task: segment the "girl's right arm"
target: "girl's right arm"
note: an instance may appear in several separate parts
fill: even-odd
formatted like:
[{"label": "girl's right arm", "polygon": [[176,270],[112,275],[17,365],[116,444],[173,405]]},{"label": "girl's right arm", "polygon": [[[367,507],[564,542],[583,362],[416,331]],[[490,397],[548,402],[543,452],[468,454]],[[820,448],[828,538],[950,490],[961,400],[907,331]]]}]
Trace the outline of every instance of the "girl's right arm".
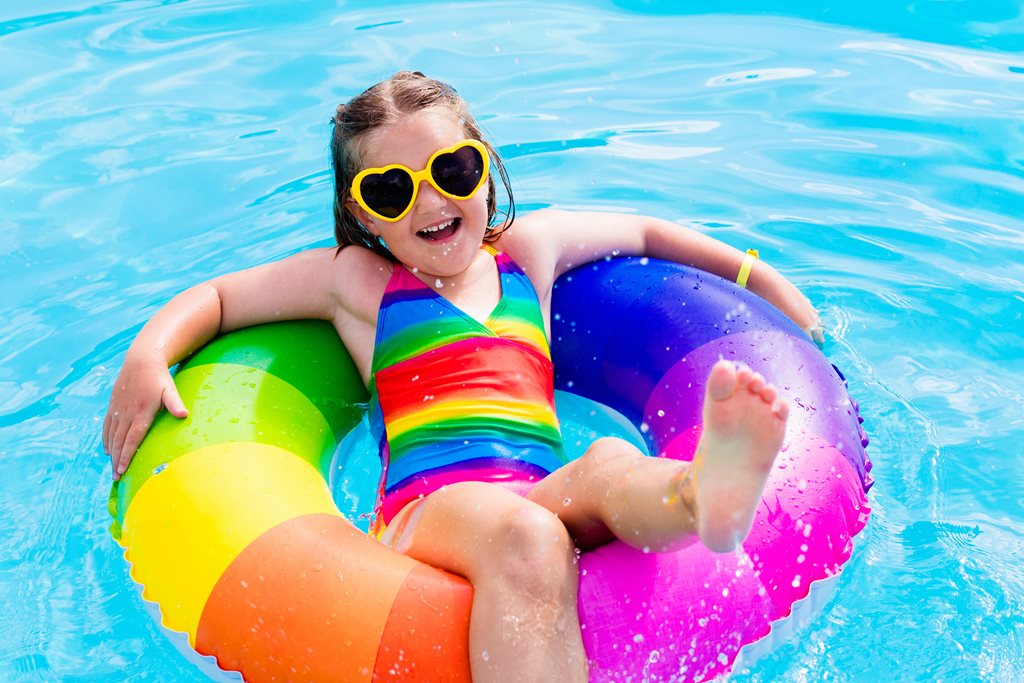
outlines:
[{"label": "girl's right arm", "polygon": [[185,418],[188,413],[178,393],[168,368],[183,359],[217,334],[221,323],[221,305],[219,292],[213,283],[209,282],[191,288],[176,296],[145,325],[128,350],[123,365],[114,385],[103,427],[103,450],[110,455],[114,481],[119,479],[160,408],[165,407],[174,417]]},{"label": "girl's right arm", "polygon": [[184,359],[216,335],[235,329],[274,320],[316,318],[338,321],[345,316],[349,297],[338,298],[340,293],[353,291],[353,276],[361,269],[352,267],[356,249],[345,249],[338,255],[333,248],[307,251],[277,262],[220,277],[188,289],[175,297],[146,324],[131,345],[114,385],[103,427],[102,438],[105,452],[110,456],[115,482],[123,474],[160,408],[165,407],[175,417],[184,418],[188,413],[174,384],[169,368]]}]

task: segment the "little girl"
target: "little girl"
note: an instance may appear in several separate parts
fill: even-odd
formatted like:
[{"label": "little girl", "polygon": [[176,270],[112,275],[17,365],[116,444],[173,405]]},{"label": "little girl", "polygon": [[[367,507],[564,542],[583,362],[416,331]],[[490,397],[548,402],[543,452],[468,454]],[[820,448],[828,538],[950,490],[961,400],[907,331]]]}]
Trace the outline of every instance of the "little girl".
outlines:
[{"label": "little girl", "polygon": [[[475,588],[470,628],[471,669],[475,681],[585,681],[588,673],[577,614],[576,548],[592,548],[616,538],[636,547],[662,551],[685,544],[696,536],[713,551],[729,551],[746,536],[764,483],[783,439],[787,410],[773,386],[748,368],[719,361],[707,381],[703,434],[693,464],[645,456],[621,439],[600,439],[578,460],[566,464],[553,403],[553,373],[548,346],[550,300],[555,279],[573,267],[612,255],[643,255],[685,263],[727,278],[737,278],[745,255],[710,238],[663,220],[624,215],[542,211],[514,220],[496,221],[495,169],[508,190],[505,168],[453,88],[414,72],[400,72],[337,108],[331,145],[335,182],[335,231],[339,247],[308,250],[277,262],[224,276],[185,290],[154,316],[133,342],[114,387],[102,437],[118,480],[161,406],[179,418],[187,414],[168,370],[214,336],[238,328],[281,319],[316,318],[331,320],[371,391],[371,423],[379,436],[386,481],[379,514],[387,525],[381,541],[412,557],[466,577]],[[769,266],[757,262],[749,276],[749,287],[811,331],[817,314],[799,291]]]}]

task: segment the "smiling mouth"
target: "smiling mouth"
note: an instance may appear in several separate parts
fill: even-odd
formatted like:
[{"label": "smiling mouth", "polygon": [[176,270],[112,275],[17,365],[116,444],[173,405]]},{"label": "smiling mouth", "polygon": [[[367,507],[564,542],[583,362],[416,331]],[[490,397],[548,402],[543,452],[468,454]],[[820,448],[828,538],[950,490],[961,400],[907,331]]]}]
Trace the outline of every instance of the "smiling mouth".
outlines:
[{"label": "smiling mouth", "polygon": [[462,219],[456,217],[442,223],[424,229],[417,232],[417,236],[430,241],[442,241],[451,237],[459,229]]}]

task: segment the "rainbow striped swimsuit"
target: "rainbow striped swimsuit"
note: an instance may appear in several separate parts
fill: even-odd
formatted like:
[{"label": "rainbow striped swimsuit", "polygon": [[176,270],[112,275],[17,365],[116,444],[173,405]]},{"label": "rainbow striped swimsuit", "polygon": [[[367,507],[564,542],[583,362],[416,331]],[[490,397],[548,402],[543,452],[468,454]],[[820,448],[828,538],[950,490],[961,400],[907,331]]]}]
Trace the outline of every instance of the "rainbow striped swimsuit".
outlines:
[{"label": "rainbow striped swimsuit", "polygon": [[504,485],[521,492],[565,463],[553,396],[553,369],[538,299],[528,276],[506,255],[484,246],[496,259],[503,294],[487,321],[479,322],[452,304],[398,263],[383,296],[379,312],[371,376],[369,416],[371,431],[380,448],[383,470],[378,508],[385,525],[403,506],[448,484],[464,481],[483,481]]}]

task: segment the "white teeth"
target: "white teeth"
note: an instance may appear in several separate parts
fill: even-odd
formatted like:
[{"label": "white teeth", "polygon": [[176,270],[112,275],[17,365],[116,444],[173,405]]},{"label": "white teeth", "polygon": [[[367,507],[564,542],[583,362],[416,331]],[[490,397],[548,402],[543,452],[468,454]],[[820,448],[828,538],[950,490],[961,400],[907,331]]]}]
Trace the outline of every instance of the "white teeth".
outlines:
[{"label": "white teeth", "polygon": [[447,228],[453,224],[454,218],[447,221],[438,225],[420,230],[419,232],[424,233],[431,233],[439,231],[443,229]]}]

